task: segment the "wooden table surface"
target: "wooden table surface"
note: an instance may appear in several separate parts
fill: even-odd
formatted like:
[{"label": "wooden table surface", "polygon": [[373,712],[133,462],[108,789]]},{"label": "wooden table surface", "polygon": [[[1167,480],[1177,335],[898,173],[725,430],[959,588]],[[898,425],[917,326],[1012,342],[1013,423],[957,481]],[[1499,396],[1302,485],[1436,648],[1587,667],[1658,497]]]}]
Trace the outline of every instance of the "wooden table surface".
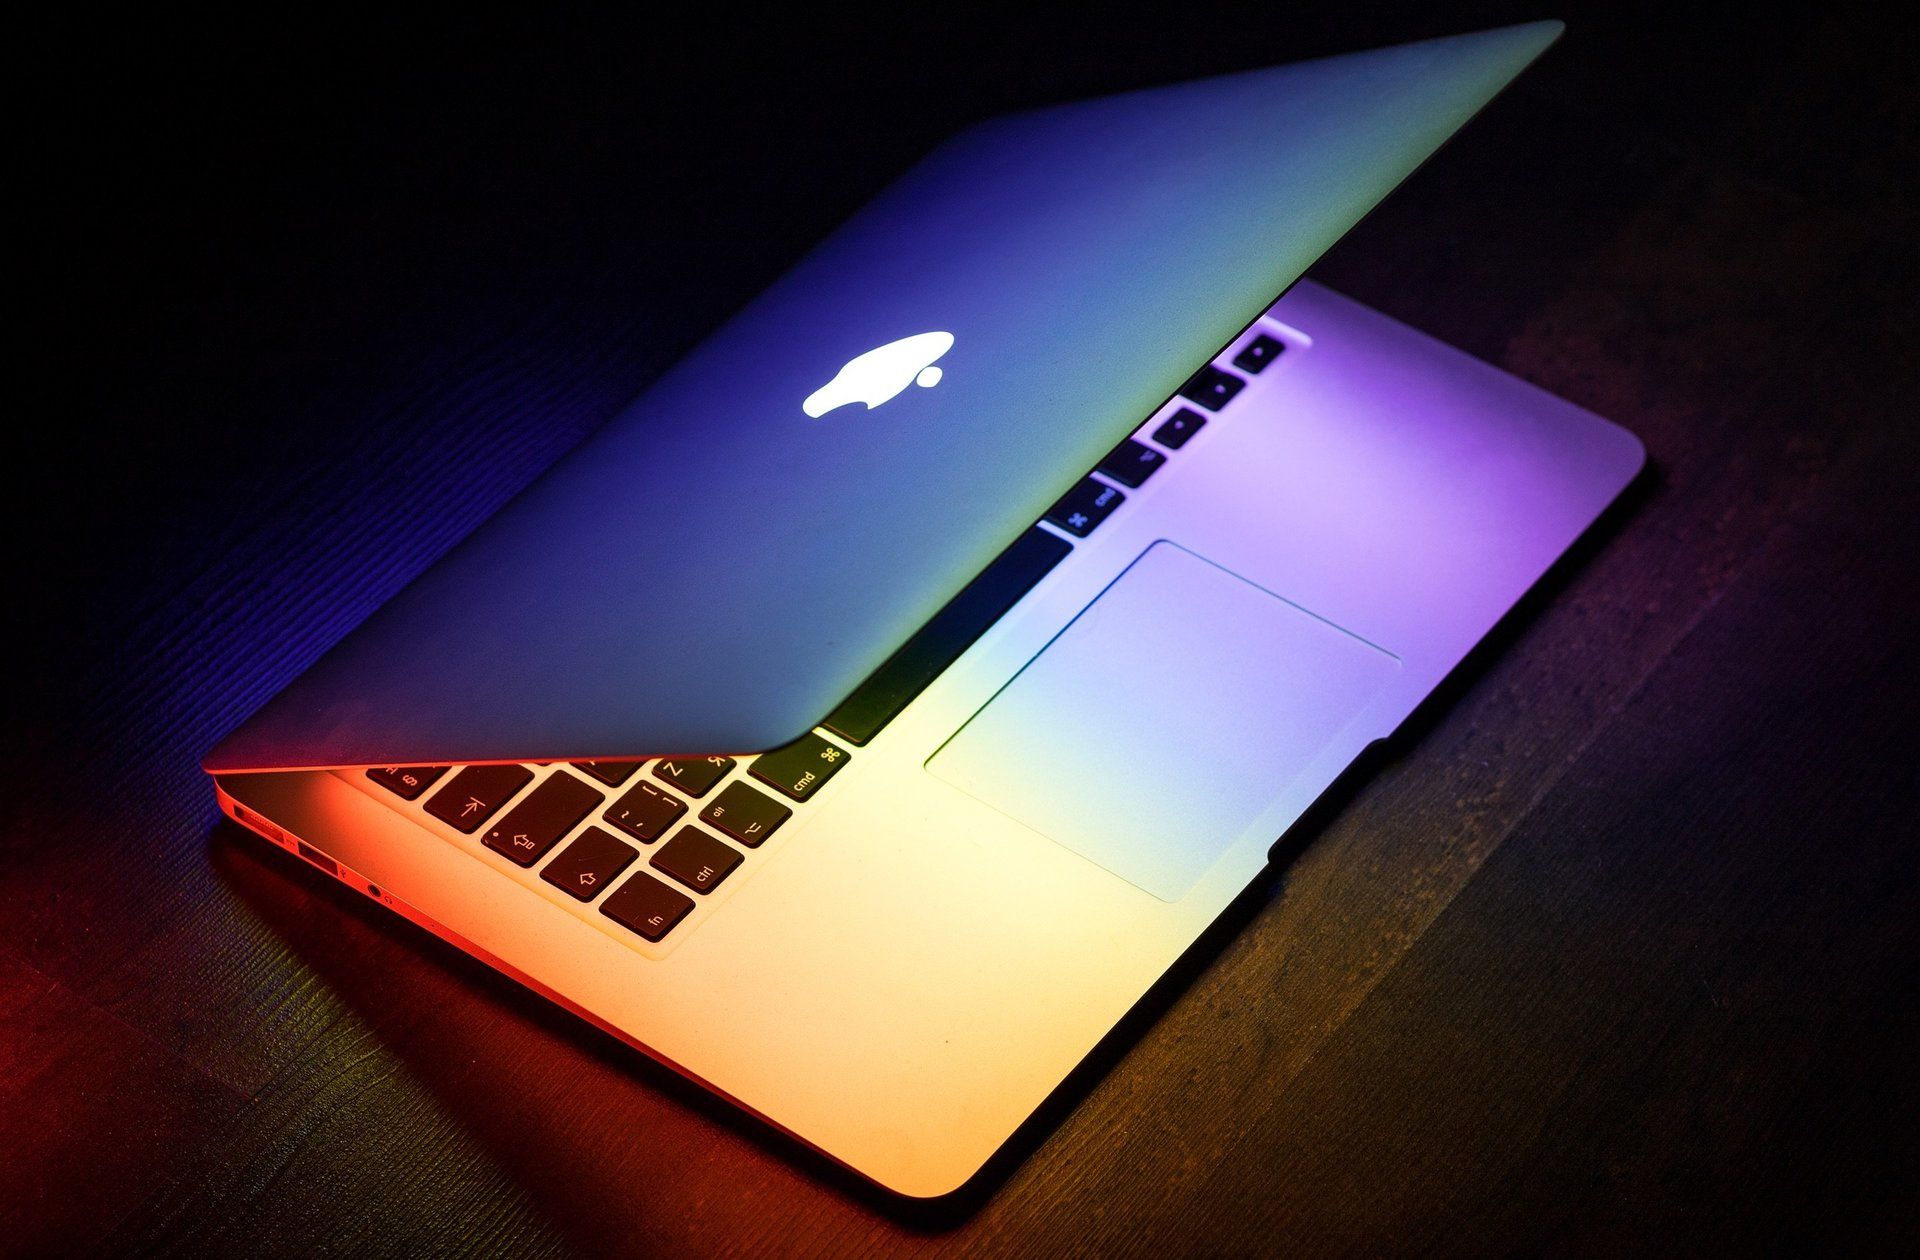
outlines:
[{"label": "wooden table surface", "polygon": [[1524,10],[1183,13],[1177,29],[1062,12],[998,31],[985,20],[668,37],[637,13],[608,28],[253,27],[57,30],[46,46],[41,183],[59,199],[25,250],[51,281],[29,363],[61,386],[15,422],[12,692],[0,929],[0,1252],[49,1253],[1338,1253],[1905,1250],[1916,1242],[1916,626],[1920,487],[1911,44],[1854,16],[1574,5],[1563,46],[1315,269],[1318,279],[1629,427],[1650,447],[1653,474],[1422,715],[1416,739],[1215,932],[972,1194],[932,1207],[891,1203],[444,945],[220,821],[195,760],[216,737],[617,406],[952,123],[1011,106],[1470,27]]}]

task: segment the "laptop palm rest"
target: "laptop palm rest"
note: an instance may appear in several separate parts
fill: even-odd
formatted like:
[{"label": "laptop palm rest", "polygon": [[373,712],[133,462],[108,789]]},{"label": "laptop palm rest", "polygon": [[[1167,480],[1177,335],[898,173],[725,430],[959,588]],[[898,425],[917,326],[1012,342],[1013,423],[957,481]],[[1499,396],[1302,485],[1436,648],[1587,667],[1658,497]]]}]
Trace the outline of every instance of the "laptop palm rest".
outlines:
[{"label": "laptop palm rest", "polygon": [[933,755],[926,768],[940,779],[1163,900],[1176,901],[1372,699],[1400,667],[1396,657],[1176,545],[1162,540],[1148,549]]}]

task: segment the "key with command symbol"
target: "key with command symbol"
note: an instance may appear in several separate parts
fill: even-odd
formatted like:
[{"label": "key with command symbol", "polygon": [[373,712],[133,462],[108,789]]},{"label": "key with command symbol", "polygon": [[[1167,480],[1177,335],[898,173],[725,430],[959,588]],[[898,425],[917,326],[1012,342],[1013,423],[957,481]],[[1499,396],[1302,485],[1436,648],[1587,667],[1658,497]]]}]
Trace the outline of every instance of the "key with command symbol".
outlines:
[{"label": "key with command symbol", "polygon": [[806,801],[850,760],[849,754],[816,734],[811,733],[790,744],[761,755],[749,766],[749,774],[795,800]]},{"label": "key with command symbol", "polygon": [[1126,498],[1121,491],[1091,478],[1086,478],[1049,510],[1045,519],[1079,537],[1085,537],[1103,522]]}]

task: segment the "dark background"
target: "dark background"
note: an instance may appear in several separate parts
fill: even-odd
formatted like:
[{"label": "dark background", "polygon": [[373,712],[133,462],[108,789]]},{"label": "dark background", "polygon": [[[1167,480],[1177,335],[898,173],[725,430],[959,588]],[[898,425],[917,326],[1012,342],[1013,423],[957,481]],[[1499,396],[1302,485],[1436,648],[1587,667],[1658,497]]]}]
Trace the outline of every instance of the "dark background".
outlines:
[{"label": "dark background", "polygon": [[1916,596],[1915,46],[1870,9],[1567,5],[1563,44],[1314,271],[1331,285],[1624,424],[1648,442],[1656,472],[1453,685],[1402,753],[1212,939],[970,1197],[932,1210],[888,1203],[461,956],[219,822],[195,761],[210,743],[952,127],[1003,109],[1540,16],[1522,6],[1180,6],[1156,17],[1093,9],[998,14],[910,5],[889,16],[631,8],[615,16],[142,15],[70,10],[24,39],[16,399],[8,427],[12,653],[0,894],[0,1251],[529,1251],[935,1248],[1486,1253],[1910,1248],[1915,1236]]}]

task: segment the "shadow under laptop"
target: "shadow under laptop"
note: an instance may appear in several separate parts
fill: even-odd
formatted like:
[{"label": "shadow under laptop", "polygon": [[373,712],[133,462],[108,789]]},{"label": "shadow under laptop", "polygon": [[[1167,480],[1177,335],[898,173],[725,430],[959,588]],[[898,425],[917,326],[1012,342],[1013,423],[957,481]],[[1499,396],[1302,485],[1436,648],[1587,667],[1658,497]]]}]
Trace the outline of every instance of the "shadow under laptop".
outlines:
[{"label": "shadow under laptop", "polygon": [[[741,1212],[780,1214],[812,1185],[837,1191],[849,1211],[868,1210],[903,1228],[933,1235],[962,1225],[999,1191],[1282,887],[1292,862],[1363,789],[1380,765],[1415,745],[1645,499],[1656,479],[1646,471],[1384,745],[1377,746],[1275,844],[1269,868],[1199,938],[971,1181],[939,1200],[909,1199],[886,1192],[451,946],[223,820],[210,837],[211,860],[217,874],[354,1013],[527,1197],[552,1227],[583,1248],[608,1251],[687,1227],[675,1199],[682,1171],[687,1192],[710,1196],[712,1167],[738,1154],[734,1142],[774,1157],[740,1180]],[[807,1209],[813,1228],[833,1229],[819,1214],[835,1210],[815,1204]]]}]

